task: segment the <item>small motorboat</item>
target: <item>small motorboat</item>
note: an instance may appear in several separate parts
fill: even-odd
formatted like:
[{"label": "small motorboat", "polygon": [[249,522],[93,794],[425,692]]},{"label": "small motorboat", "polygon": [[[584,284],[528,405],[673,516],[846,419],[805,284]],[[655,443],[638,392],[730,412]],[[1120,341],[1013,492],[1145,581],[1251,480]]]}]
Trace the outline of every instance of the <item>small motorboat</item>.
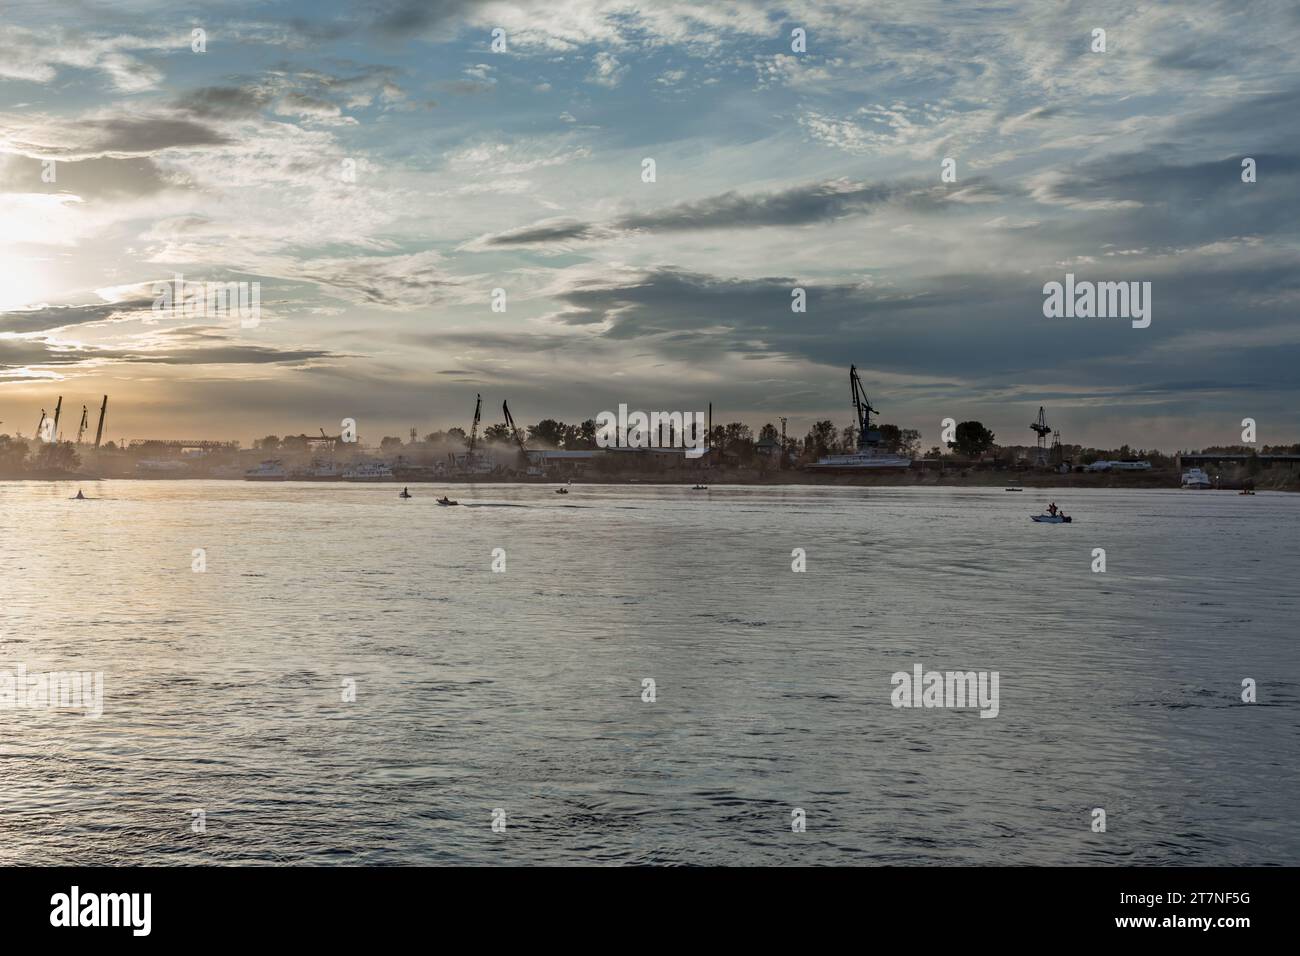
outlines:
[{"label": "small motorboat", "polygon": [[691,490],[699,491],[700,490],[709,490],[708,487],[700,484],[696,484]]},{"label": "small motorboat", "polygon": [[567,494],[569,493],[567,488],[562,487],[554,490],[556,494]]},{"label": "small motorboat", "polygon": [[1257,493],[1253,490],[1247,489],[1239,492],[1240,495],[1254,495]]},{"label": "small motorboat", "polygon": [[1053,514],[1031,515],[1031,520],[1035,522],[1044,523],[1072,523],[1072,518],[1061,513]]},{"label": "small motorboat", "polygon": [[413,497],[409,492],[408,488],[404,488],[402,492],[399,494],[399,498],[408,499]]},{"label": "small motorboat", "polygon": [[451,506],[458,505],[459,501],[451,500],[448,496],[444,496],[441,498],[436,499],[436,503],[441,506]]},{"label": "small motorboat", "polygon": [[77,494],[70,500],[88,500],[81,490],[78,490]]},{"label": "small motorboat", "polygon": [[1024,487],[1016,485],[1018,486],[1005,487],[1004,492],[1024,492]]}]

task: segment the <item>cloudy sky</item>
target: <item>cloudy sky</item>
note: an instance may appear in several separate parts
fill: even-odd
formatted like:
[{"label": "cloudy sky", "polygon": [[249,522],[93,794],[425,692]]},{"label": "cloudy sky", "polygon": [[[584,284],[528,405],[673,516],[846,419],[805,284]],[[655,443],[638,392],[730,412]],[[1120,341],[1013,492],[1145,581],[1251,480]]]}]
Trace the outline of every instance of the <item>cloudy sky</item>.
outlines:
[{"label": "cloudy sky", "polygon": [[[1258,419],[1261,442],[1300,441],[1300,270],[1296,269],[1300,196],[1300,7],[1290,2],[940,2],[804,3],[553,0],[534,2],[64,2],[2,2],[0,30],[0,431],[29,434],[61,393],[66,423],[110,393],[110,437],[252,437],[359,423],[363,439],[467,424],[478,391],[495,421],[503,397],[521,421],[588,418],[609,407],[696,410],[713,401],[716,420],[761,424],[787,414],[796,433],[820,416],[849,424],[847,365],[855,361],[884,420],[921,430],[928,447],[945,417],[982,419],[1006,443],[1026,443],[1039,404],[1067,442],[1181,448],[1236,441],[1243,416]],[[1044,318],[1042,286],[1069,273],[1093,281],[1151,281],[1152,321]],[[179,273],[189,282],[260,281],[261,321],[154,313],[153,284]],[[807,313],[791,312],[792,288],[807,289]],[[1242,183],[1242,158],[1255,159],[1258,182]],[[806,53],[792,50],[793,29],[806,30]],[[941,181],[944,159],[955,159],[956,182]],[[495,288],[506,290],[506,312],[491,310]],[[655,182],[643,182],[643,160],[654,159]],[[1095,29],[1105,29],[1105,52],[1093,52]]]}]

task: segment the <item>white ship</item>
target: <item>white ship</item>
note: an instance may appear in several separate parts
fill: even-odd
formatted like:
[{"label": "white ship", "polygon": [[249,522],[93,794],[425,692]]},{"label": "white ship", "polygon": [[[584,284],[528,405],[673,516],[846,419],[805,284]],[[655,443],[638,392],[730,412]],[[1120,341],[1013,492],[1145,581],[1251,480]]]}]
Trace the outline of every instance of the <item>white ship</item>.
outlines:
[{"label": "white ship", "polygon": [[909,469],[913,460],[893,454],[876,450],[866,450],[851,454],[825,456],[807,467],[822,470],[832,470],[837,469],[856,470]]},{"label": "white ship", "polygon": [[280,460],[265,460],[256,467],[245,471],[243,479],[253,481],[283,481],[287,479],[287,473],[281,464]]},{"label": "white ship", "polygon": [[855,366],[850,367],[850,381],[853,400],[859,427],[858,432],[857,451],[851,454],[831,455],[822,458],[807,468],[825,471],[839,470],[852,471],[906,469],[911,466],[912,460],[890,452],[880,447],[883,439],[880,431],[871,427],[870,414],[879,411],[870,405]]},{"label": "white ship", "polygon": [[385,481],[394,479],[392,470],[386,463],[376,461],[374,462],[362,462],[354,464],[345,470],[342,475],[342,480],[353,481]]},{"label": "white ship", "polygon": [[1194,467],[1189,469],[1182,475],[1181,488],[1201,489],[1212,488],[1213,484],[1209,476],[1203,469]]},{"label": "white ship", "polygon": [[341,480],[344,475],[344,469],[334,461],[328,460],[313,459],[310,465],[298,470],[293,473],[294,480],[313,481],[322,481]]}]

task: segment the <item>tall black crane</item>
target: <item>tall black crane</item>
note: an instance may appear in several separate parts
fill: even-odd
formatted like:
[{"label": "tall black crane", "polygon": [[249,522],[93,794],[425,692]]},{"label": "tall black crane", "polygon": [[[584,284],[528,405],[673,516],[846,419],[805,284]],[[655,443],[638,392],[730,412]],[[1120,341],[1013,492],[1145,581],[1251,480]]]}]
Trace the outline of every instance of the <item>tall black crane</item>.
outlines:
[{"label": "tall black crane", "polygon": [[871,406],[855,366],[851,365],[850,372],[851,389],[858,425],[857,448],[862,449],[879,445],[882,439],[881,433],[871,427],[870,414],[879,411]]},{"label": "tall black crane", "polygon": [[1042,466],[1047,464],[1047,455],[1046,438],[1052,431],[1051,427],[1046,423],[1044,407],[1040,406],[1037,421],[1031,424],[1031,429],[1037,433],[1037,451],[1035,464]]},{"label": "tall black crane", "polygon": [[521,454],[526,464],[527,458],[527,451],[525,443],[520,431],[516,426],[508,407],[508,403],[503,401],[503,411],[505,422],[517,444]]},{"label": "tall black crane", "polygon": [[95,442],[95,447],[99,449],[102,436],[107,404],[108,400],[108,396],[104,395],[100,411]]},{"label": "tall black crane", "polygon": [[474,451],[476,444],[478,427],[481,420],[481,394],[476,394],[476,406],[471,429],[469,446],[466,458],[466,464],[467,468],[471,468],[473,464]]},{"label": "tall black crane", "polygon": [[87,408],[83,403],[83,410],[78,430],[77,440],[77,444],[79,447],[82,443],[84,433],[88,426],[88,413]]}]

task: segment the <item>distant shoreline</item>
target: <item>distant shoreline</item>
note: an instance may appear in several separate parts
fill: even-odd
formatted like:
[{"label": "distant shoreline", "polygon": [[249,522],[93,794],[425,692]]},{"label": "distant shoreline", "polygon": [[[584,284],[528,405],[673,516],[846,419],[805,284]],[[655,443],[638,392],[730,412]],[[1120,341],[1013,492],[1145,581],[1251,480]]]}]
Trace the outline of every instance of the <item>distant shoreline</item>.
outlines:
[{"label": "distant shoreline", "polygon": [[[1180,489],[1180,475],[1176,472],[1114,473],[1060,473],[1050,472],[1018,473],[974,470],[963,475],[954,468],[946,473],[823,474],[788,471],[761,475],[720,472],[711,474],[698,472],[682,476],[657,474],[573,476],[572,485],[663,486],[723,485],[749,487],[896,487],[1005,488],[1018,486],[1025,491],[1033,489]],[[412,477],[366,481],[293,479],[262,481],[250,481],[241,477],[132,475],[119,476],[30,474],[0,475],[0,481],[94,482],[103,480],[184,482],[189,481],[216,481],[254,485],[342,485],[346,486],[529,485],[552,488],[569,484],[569,477],[531,478],[520,476],[476,476]],[[1300,492],[1300,477],[1290,475],[1277,477],[1255,477],[1252,484],[1256,491]],[[1220,488],[1204,490],[1239,491],[1243,486],[1242,480],[1225,480]]]}]

